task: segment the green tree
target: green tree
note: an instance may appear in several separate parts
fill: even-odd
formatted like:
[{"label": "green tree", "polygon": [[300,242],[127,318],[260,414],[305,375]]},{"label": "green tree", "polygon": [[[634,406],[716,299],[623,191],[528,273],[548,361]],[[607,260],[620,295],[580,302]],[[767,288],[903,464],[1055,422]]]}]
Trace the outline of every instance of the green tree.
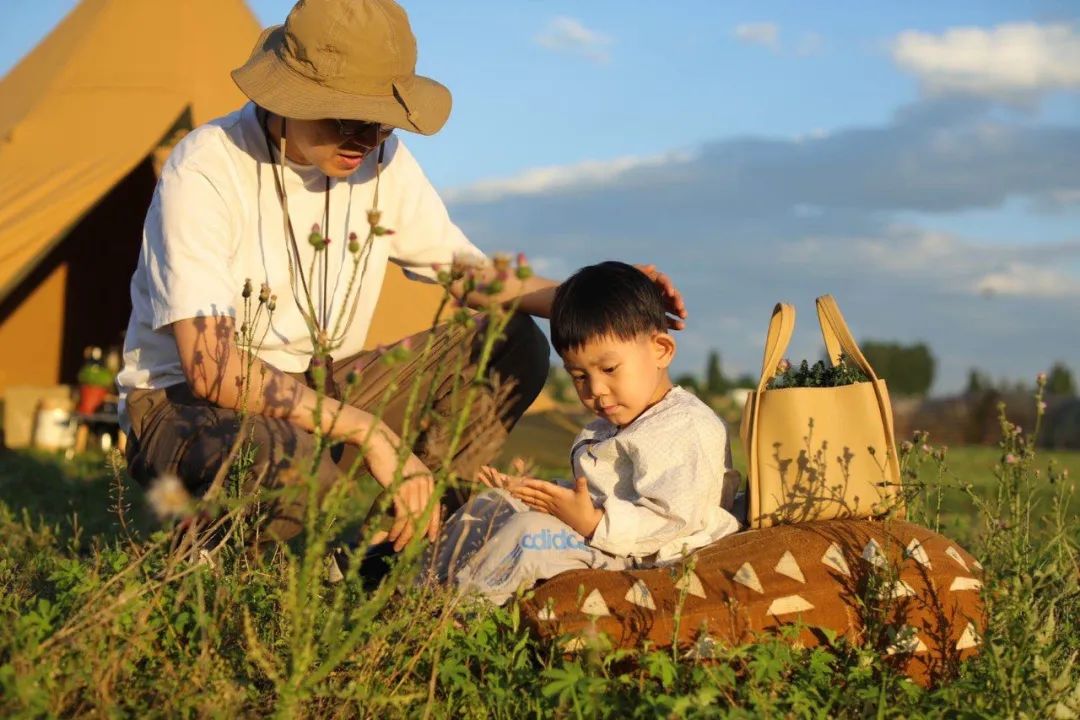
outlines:
[{"label": "green tree", "polygon": [[708,355],[706,371],[705,386],[706,391],[711,394],[723,394],[728,390],[729,384],[722,371],[720,357],[718,351],[712,350]]},{"label": "green tree", "polygon": [[976,368],[969,369],[967,385],[965,391],[965,395],[979,395],[993,389],[994,385],[992,379],[984,372]]},{"label": "green tree", "polygon": [[701,384],[698,378],[692,374],[687,373],[679,376],[674,379],[674,384],[678,385],[698,396],[701,396],[702,392]]},{"label": "green tree", "polygon": [[1067,397],[1075,397],[1077,393],[1076,383],[1071,371],[1064,363],[1056,362],[1047,374],[1046,389],[1046,394]]},{"label": "green tree", "polygon": [[896,342],[866,341],[861,346],[864,354],[878,376],[888,382],[890,391],[898,395],[923,396],[927,394],[933,382],[936,363],[927,345],[923,343],[904,345]]}]

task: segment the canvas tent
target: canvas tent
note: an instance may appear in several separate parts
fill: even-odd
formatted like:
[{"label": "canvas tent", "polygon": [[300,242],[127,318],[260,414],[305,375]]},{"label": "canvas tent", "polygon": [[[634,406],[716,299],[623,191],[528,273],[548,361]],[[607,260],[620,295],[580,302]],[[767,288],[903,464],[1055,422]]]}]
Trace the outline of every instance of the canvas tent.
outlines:
[{"label": "canvas tent", "polygon": [[[228,74],[246,59],[259,33],[260,25],[242,0],[84,0],[0,82],[0,393],[14,385],[50,385],[74,380],[86,345],[118,344],[130,313],[129,282],[138,253],[141,227],[161,162],[168,149],[187,129],[238,108],[245,101]],[[369,341],[373,345],[421,328],[431,320],[439,289],[406,281],[400,272],[389,272]]]}]

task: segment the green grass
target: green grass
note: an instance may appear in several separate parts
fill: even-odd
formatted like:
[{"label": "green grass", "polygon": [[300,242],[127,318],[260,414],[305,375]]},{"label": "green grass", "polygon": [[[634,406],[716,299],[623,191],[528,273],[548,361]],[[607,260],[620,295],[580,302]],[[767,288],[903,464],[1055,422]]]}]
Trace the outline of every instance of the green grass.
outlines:
[{"label": "green grass", "polygon": [[[354,518],[348,497],[336,499],[335,524],[316,522],[294,543],[257,555],[229,542],[210,566],[175,560],[143,504],[141,491],[108,468],[100,455],[67,460],[32,452],[0,455],[0,716],[299,717],[1074,717],[1080,710],[1080,676],[1072,661],[1080,652],[1080,589],[1077,584],[1076,510],[1070,510],[1062,525],[1052,522],[1057,485],[1048,483],[1047,461],[1080,472],[1080,453],[1052,453],[1032,458],[1015,439],[1009,449],[1022,461],[997,469],[1004,451],[993,448],[952,448],[942,464],[917,450],[919,483],[926,483],[917,512],[925,523],[940,514],[943,530],[977,553],[986,567],[987,628],[981,653],[951,682],[926,691],[897,676],[874,650],[844,644],[799,650],[778,638],[720,650],[717,660],[702,662],[647,648],[564,656],[524,632],[516,608],[455,608],[445,593],[409,589],[405,564],[395,584],[404,591],[366,593],[352,574],[339,586],[321,583],[322,542]],[[530,456],[552,474],[563,474],[575,419],[528,416],[511,438],[504,457]]]},{"label": "green grass", "polygon": [[[976,530],[975,523],[978,513],[973,497],[987,497],[998,491],[995,469],[1002,461],[1003,454],[1001,448],[984,446],[967,446],[947,449],[943,463],[930,462],[924,470],[919,481],[931,484],[922,493],[922,499],[934,512],[940,531],[963,542],[971,541]],[[553,413],[525,416],[511,435],[499,460],[506,466],[513,457],[529,458],[545,470],[544,474],[567,477],[568,473],[568,452],[578,427],[589,420],[589,416],[581,414]],[[1040,451],[1037,468],[1045,479],[1051,467],[1068,470],[1071,477],[1080,477],[1080,451]],[[1054,488],[1046,483],[1038,483],[1033,491],[1036,512],[1048,514]],[[746,477],[746,459],[736,428],[731,428],[731,444],[734,465]],[[1072,503],[1067,512],[1070,523],[1080,534],[1080,503]],[[1051,517],[1034,517],[1036,527],[1052,525]],[[915,448],[914,455],[918,456],[922,448]]]}]

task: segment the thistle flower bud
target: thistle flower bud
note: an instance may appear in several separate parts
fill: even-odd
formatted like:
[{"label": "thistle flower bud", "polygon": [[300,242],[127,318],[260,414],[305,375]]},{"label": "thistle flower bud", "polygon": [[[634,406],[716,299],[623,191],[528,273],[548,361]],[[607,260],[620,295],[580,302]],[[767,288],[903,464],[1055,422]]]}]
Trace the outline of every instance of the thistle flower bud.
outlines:
[{"label": "thistle flower bud", "polygon": [[382,216],[382,212],[380,210],[372,208],[367,211],[367,220],[369,225],[374,228],[374,227],[378,226]]},{"label": "thistle flower bud", "polygon": [[1008,465],[1014,465],[1018,463],[1018,458],[1014,454],[1010,453],[1004,457],[1004,463]]},{"label": "thistle flower bud", "polygon": [[259,296],[258,297],[260,304],[264,304],[267,303],[270,297],[270,286],[265,282],[261,284]]},{"label": "thistle flower bud", "polygon": [[529,264],[526,256],[524,252],[519,252],[516,257],[516,263],[518,267],[528,266]]},{"label": "thistle flower bud", "polygon": [[533,271],[531,267],[527,265],[522,265],[516,268],[515,275],[520,280],[524,280],[528,279],[533,276]]},{"label": "thistle flower bud", "polygon": [[252,284],[250,278],[245,279],[242,291],[242,296],[245,300],[250,297],[252,293]]},{"label": "thistle flower bud", "polygon": [[505,272],[509,270],[511,262],[511,258],[508,254],[499,252],[495,254],[493,258],[493,266],[496,271],[501,272]]},{"label": "thistle flower bud", "polygon": [[356,366],[353,366],[348,372],[346,376],[346,382],[349,386],[353,387],[357,385],[360,379],[360,374]]},{"label": "thistle flower bud", "polygon": [[496,295],[504,289],[504,283],[497,279],[494,280],[483,288],[483,292],[489,295]]},{"label": "thistle flower bud", "polygon": [[317,249],[321,249],[323,245],[323,237],[319,226],[317,223],[312,225],[312,229],[309,235],[308,240],[309,244]]},{"label": "thistle flower bud", "polygon": [[1039,372],[1036,378],[1037,383],[1040,387],[1045,386],[1047,379],[1047,374],[1044,372]]},{"label": "thistle flower bud", "polygon": [[269,299],[267,306],[268,310],[272,312],[276,310],[276,306],[277,296],[272,294]]},{"label": "thistle flower bud", "polygon": [[248,324],[246,322],[241,324],[240,333],[243,336],[247,334],[248,330]]},{"label": "thistle flower bud", "polygon": [[372,229],[372,233],[376,236],[392,235],[396,234],[394,230],[380,226],[374,226]]},{"label": "thistle flower bud", "polygon": [[354,231],[349,234],[348,250],[351,254],[355,254],[359,252],[360,248],[360,245],[357,234]]}]

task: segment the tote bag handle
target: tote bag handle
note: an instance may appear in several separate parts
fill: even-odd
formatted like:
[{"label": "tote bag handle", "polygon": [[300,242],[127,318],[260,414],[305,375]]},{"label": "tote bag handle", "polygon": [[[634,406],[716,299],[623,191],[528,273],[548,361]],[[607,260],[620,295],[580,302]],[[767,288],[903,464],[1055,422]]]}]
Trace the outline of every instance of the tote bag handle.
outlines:
[{"label": "tote bag handle", "polygon": [[[748,459],[750,480],[757,477],[758,454],[751,445],[756,442],[759,405],[760,398],[771,378],[775,375],[777,367],[790,343],[795,323],[795,309],[791,304],[778,303],[774,308],[770,321],[765,347],[761,372],[757,389],[749,395],[743,413],[740,429],[740,436]],[[747,487],[749,499],[749,517],[739,520],[744,521],[758,516],[760,512],[760,499],[758,491],[751,485]]]},{"label": "tote bag handle", "polygon": [[822,334],[830,360],[835,367],[839,364],[841,353],[855,363],[870,380],[875,381],[879,379],[875,372],[859,348],[844,319],[834,298],[830,295],[824,295],[816,299],[817,312]]},{"label": "tote bag handle", "polygon": [[838,364],[841,352],[858,366],[872,383],[886,433],[887,449],[891,456],[890,463],[899,482],[898,456],[896,448],[891,405],[875,372],[857,344],[833,296],[827,294],[817,298],[816,303],[820,326],[829,356],[834,366]]}]

